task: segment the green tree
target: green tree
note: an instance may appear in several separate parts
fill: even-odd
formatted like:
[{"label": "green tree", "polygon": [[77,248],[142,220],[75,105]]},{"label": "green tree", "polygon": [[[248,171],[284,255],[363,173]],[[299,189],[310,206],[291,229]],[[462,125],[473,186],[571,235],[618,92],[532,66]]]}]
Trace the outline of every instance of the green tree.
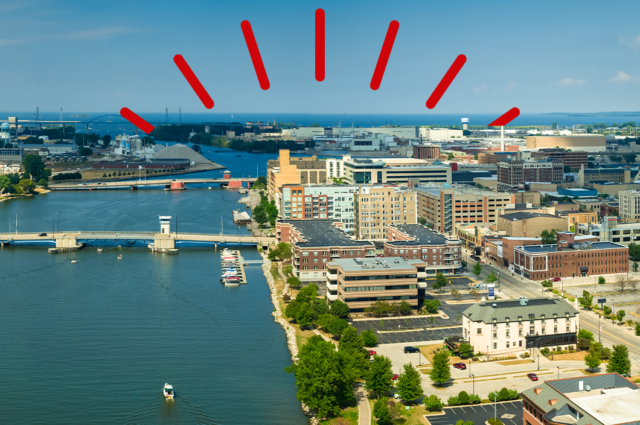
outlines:
[{"label": "green tree", "polygon": [[45,189],[48,185],[48,182],[44,179],[40,179],[37,184],[38,186],[45,187]]},{"label": "green tree", "polygon": [[314,310],[309,302],[302,302],[296,312],[295,317],[296,322],[300,325],[301,329],[309,328],[313,325],[314,319]]},{"label": "green tree", "polygon": [[296,296],[296,300],[299,302],[309,302],[317,298],[317,293],[318,287],[314,284],[310,284],[301,289]]},{"label": "green tree", "polygon": [[27,179],[23,179],[18,183],[18,187],[25,193],[33,193],[35,189],[35,185],[33,181]]},{"label": "green tree", "polygon": [[465,358],[471,357],[473,354],[473,347],[468,343],[462,343],[458,348],[460,357]]},{"label": "green tree", "polygon": [[336,317],[343,319],[345,319],[349,318],[350,310],[349,306],[345,303],[340,300],[336,300],[331,304],[330,313]]},{"label": "green tree", "polygon": [[[364,342],[362,337],[358,334],[357,329],[352,326],[347,326],[342,332],[339,344],[339,350],[362,350],[364,346]],[[334,320],[340,320],[339,318]]]},{"label": "green tree", "polygon": [[285,369],[288,373],[292,373],[296,376],[297,399],[315,411],[320,418],[338,414],[340,410],[340,403],[345,401],[354,399],[353,387],[356,375],[347,361],[344,354],[336,352],[334,344],[326,341],[320,336],[314,335],[301,347],[297,362]]},{"label": "green tree", "polygon": [[553,282],[551,280],[547,279],[548,280],[543,280],[541,283],[542,287],[546,288],[548,289],[553,287]]},{"label": "green tree", "polygon": [[40,156],[32,154],[28,154],[24,156],[22,163],[24,170],[28,173],[34,178],[38,179],[44,172],[45,166]]},{"label": "green tree", "polygon": [[586,339],[590,341],[591,342],[595,341],[594,337],[592,332],[586,329],[581,329],[578,331],[577,338],[580,339]]},{"label": "green tree", "polygon": [[377,337],[372,329],[367,329],[361,333],[362,338],[363,336],[364,345],[367,347],[373,347],[377,345]]},{"label": "green tree", "polygon": [[636,154],[632,153],[626,153],[628,154],[623,154],[622,156],[627,163],[632,164],[630,163],[635,163],[636,159]]},{"label": "green tree", "polygon": [[633,266],[632,265],[634,272],[637,272],[638,268],[638,263],[634,261]]},{"label": "green tree", "polygon": [[440,300],[436,299],[432,299],[424,302],[424,307],[427,311],[428,313],[432,314],[436,314],[440,305]]},{"label": "green tree", "polygon": [[497,281],[497,277],[492,271],[489,275],[485,280],[488,283],[493,283]]},{"label": "green tree", "polygon": [[418,224],[422,225],[426,225],[427,223],[426,219],[422,217],[418,217],[417,222],[418,220]]},{"label": "green tree", "polygon": [[593,297],[588,291],[584,290],[583,291],[583,296],[578,299],[581,305],[582,305],[586,308],[591,309],[592,305]]},{"label": "green tree", "polygon": [[598,284],[605,284],[606,282],[605,278],[602,276],[601,275],[598,279]]},{"label": "green tree", "polygon": [[393,375],[391,361],[388,357],[380,355],[374,355],[374,358],[369,370],[365,376],[365,389],[371,394],[379,396],[391,389],[393,383],[392,379]]},{"label": "green tree", "polygon": [[411,363],[403,365],[403,373],[400,374],[398,378],[397,385],[398,391],[402,399],[408,402],[414,401],[423,396],[423,391],[421,383],[421,373],[416,370]]},{"label": "green tree", "polygon": [[638,322],[636,322],[635,329],[635,334],[636,336],[640,336],[640,323]]},{"label": "green tree", "polygon": [[267,213],[262,205],[257,205],[253,210],[252,212],[253,218],[260,226],[262,226],[269,221],[269,219]]},{"label": "green tree", "polygon": [[439,292],[441,288],[444,288],[447,284],[448,283],[447,279],[443,273],[437,273],[436,278],[436,279],[433,285],[433,289]]},{"label": "green tree", "polygon": [[478,262],[474,265],[473,269],[473,273],[477,276],[479,277],[482,271],[482,265]]},{"label": "green tree", "polygon": [[545,229],[541,233],[542,244],[544,245],[555,244],[557,243],[557,230],[555,229],[549,231]]},{"label": "green tree", "polygon": [[627,346],[623,344],[613,346],[613,351],[606,368],[607,373],[630,374],[631,364],[629,357],[629,354]]},{"label": "green tree", "polygon": [[619,322],[622,322],[626,314],[627,313],[623,310],[618,310],[616,313],[616,317]]},{"label": "green tree", "polygon": [[345,328],[348,326],[348,322],[346,320],[337,318],[333,321],[332,321],[328,328],[328,331],[336,338],[340,336]]},{"label": "green tree", "polygon": [[595,370],[601,363],[601,354],[596,348],[595,344],[590,347],[589,351],[584,358],[586,366],[591,370]]},{"label": "green tree", "polygon": [[425,397],[423,401],[425,405],[425,408],[429,411],[440,411],[442,408],[442,401],[435,395],[430,395],[429,397]]},{"label": "green tree", "polygon": [[377,425],[391,425],[392,423],[391,415],[388,406],[388,398],[384,397],[379,398],[374,404],[373,411],[373,415],[376,420]]},{"label": "green tree", "polygon": [[333,315],[326,313],[328,314],[323,314],[318,317],[316,321],[316,325],[325,329],[329,329],[328,328],[332,322],[336,319]]},{"label": "green tree", "polygon": [[461,260],[461,266],[466,269],[467,265],[467,261],[463,260]]},{"label": "green tree", "polygon": [[411,305],[407,302],[406,301],[402,301],[399,306],[399,310],[402,315],[409,315],[412,313],[412,309]]},{"label": "green tree", "polygon": [[470,403],[470,401],[469,394],[465,391],[461,391],[458,395],[457,397],[459,402],[462,404],[466,404]]},{"label": "green tree", "polygon": [[433,357],[432,365],[432,369],[430,373],[430,377],[433,382],[440,385],[446,382],[450,379],[451,375],[449,364],[449,357],[448,352],[443,350],[444,351],[437,352]]},{"label": "green tree", "polygon": [[295,276],[290,276],[287,280],[287,282],[290,286],[295,288],[300,287],[301,283],[299,279]]},{"label": "green tree", "polygon": [[448,155],[448,158],[446,159],[450,160],[454,159],[454,155],[451,151]]}]

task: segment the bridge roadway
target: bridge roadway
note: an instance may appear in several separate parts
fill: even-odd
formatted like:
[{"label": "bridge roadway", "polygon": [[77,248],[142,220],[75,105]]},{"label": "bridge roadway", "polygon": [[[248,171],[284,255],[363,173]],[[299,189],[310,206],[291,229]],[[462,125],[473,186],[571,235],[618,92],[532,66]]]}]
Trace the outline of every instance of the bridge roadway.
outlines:
[{"label": "bridge roadway", "polygon": [[176,251],[175,246],[176,241],[193,242],[204,242],[226,244],[253,244],[265,246],[275,242],[275,238],[263,237],[191,233],[162,233],[127,231],[122,232],[110,231],[62,231],[53,233],[34,233],[30,232],[20,233],[0,233],[0,241],[3,245],[15,242],[55,242],[58,250],[54,249],[49,252],[62,252],[66,250],[73,250],[82,248],[84,242],[91,241],[153,241],[148,247],[155,251]]},{"label": "bridge roadway", "polygon": [[215,183],[222,184],[234,181],[244,183],[254,183],[257,178],[236,178],[228,179],[218,178],[214,179],[210,178],[192,178],[188,179],[160,179],[138,180],[99,182],[77,183],[68,183],[52,184],[48,186],[48,190],[57,191],[86,190],[90,190],[131,188],[161,186],[165,186],[169,185],[173,182],[181,182],[186,185],[191,184],[196,184]]}]

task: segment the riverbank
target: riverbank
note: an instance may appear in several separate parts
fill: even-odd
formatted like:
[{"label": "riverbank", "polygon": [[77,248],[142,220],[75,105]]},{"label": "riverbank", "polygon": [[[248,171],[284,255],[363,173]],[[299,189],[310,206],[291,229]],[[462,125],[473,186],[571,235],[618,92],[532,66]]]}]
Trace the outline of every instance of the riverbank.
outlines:
[{"label": "riverbank", "polygon": [[35,188],[35,193],[31,194],[11,194],[7,196],[0,196],[0,202],[17,199],[25,197],[30,197],[35,195],[39,195],[46,194],[51,192],[52,191],[47,189],[41,188]]}]

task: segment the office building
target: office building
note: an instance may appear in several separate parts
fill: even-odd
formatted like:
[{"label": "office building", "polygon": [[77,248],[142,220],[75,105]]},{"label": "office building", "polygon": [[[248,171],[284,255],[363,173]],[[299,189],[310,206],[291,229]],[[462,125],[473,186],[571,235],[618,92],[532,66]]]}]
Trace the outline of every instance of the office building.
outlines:
[{"label": "office building", "polygon": [[419,136],[424,139],[434,140],[456,138],[463,138],[463,130],[459,130],[443,128],[437,128],[419,127]]},{"label": "office building", "polygon": [[396,303],[407,302],[413,309],[417,309],[419,305],[419,287],[422,291],[422,297],[427,286],[426,281],[425,263],[420,260],[405,260],[399,257],[386,257],[382,258],[363,258],[335,259],[328,263],[326,276],[327,296],[330,302],[340,300],[348,305],[351,312],[356,313],[364,312],[371,304],[377,301]]},{"label": "office building", "polygon": [[579,170],[581,166],[588,167],[588,152],[584,151],[567,150],[558,148],[552,149],[540,149],[539,151],[530,153],[533,160],[538,160],[549,159],[562,161],[564,166],[568,166],[572,170]]},{"label": "office building", "polygon": [[413,158],[418,159],[438,159],[440,152],[440,146],[432,144],[421,144],[413,146]]},{"label": "office building", "polygon": [[557,160],[537,161],[524,161],[520,160],[504,161],[504,160],[497,163],[497,170],[498,190],[502,190],[506,191],[518,189],[528,182],[541,182],[562,183],[564,174],[562,162]]},{"label": "office building", "polygon": [[285,185],[280,188],[277,198],[281,219],[329,219],[335,221],[341,221],[343,230],[350,233],[354,231],[355,216],[354,211],[354,193],[358,191],[358,186],[338,185]]},{"label": "office building", "polygon": [[631,243],[640,244],[640,223],[618,223],[618,217],[614,216],[603,216],[601,224],[593,224],[589,225],[583,224],[578,224],[577,233],[581,235],[588,235],[598,237],[600,241],[607,241],[627,245]]},{"label": "office building", "polygon": [[549,278],[564,277],[584,277],[623,273],[628,273],[629,265],[628,256],[629,250],[627,246],[610,242],[575,242],[575,234],[571,232],[558,232],[557,244],[547,245],[534,245],[515,247],[514,252],[514,272],[518,273],[531,280],[541,281]]},{"label": "office building", "polygon": [[355,223],[354,234],[358,240],[382,241],[386,239],[386,229],[387,225],[406,224],[417,224],[417,198],[415,192],[405,188],[401,188],[395,185],[377,184],[366,187],[360,187],[355,196]]},{"label": "office building", "polygon": [[342,159],[328,158],[325,160],[326,164],[326,171],[327,181],[330,182],[335,178],[342,178],[344,175],[344,165]]},{"label": "office building", "polygon": [[497,220],[497,230],[511,237],[540,237],[543,230],[557,230],[562,231],[567,229],[567,218],[543,213],[521,212],[514,212],[500,215]]},{"label": "office building", "polygon": [[267,177],[268,183],[268,194],[269,200],[276,200],[281,187],[286,184],[321,184],[327,182],[327,177],[326,164],[324,160],[319,160],[316,156],[300,158],[291,158],[289,150],[279,150],[279,160],[268,160],[268,173]]},{"label": "office building", "polygon": [[489,191],[472,188],[460,187],[453,188],[448,183],[441,186],[432,185],[415,187],[418,200],[418,216],[423,218],[436,230],[443,233],[452,234],[455,223],[495,223],[500,209],[504,209],[507,205],[515,203],[515,198],[513,194]]},{"label": "office building", "polygon": [[577,135],[575,136],[526,136],[526,148],[532,150],[538,150],[548,148],[559,148],[570,149],[574,151],[601,152],[606,152],[606,137],[603,135]]},{"label": "office building", "polygon": [[565,349],[569,346],[575,346],[577,333],[579,326],[579,312],[563,299],[537,298],[528,299],[521,298],[517,300],[490,300],[473,304],[462,313],[463,336],[472,346],[475,352],[485,353],[490,357],[494,355],[511,355],[546,347],[561,347]]},{"label": "office building", "polygon": [[620,218],[622,222],[640,222],[640,190],[629,190],[627,191],[622,191],[618,193],[619,212]]},{"label": "office building", "polygon": [[384,244],[384,257],[400,257],[405,260],[418,259],[422,260],[425,264],[426,273],[432,277],[438,273],[453,274],[462,272],[462,256],[461,249],[462,243],[460,239],[447,237],[440,233],[435,232],[420,224],[399,224],[387,226],[387,239]]},{"label": "office building", "polygon": [[520,393],[523,403],[523,425],[547,425],[551,424],[570,425],[636,425],[640,423],[640,392],[637,384],[616,373],[594,375],[539,381],[532,387]]},{"label": "office building", "polygon": [[315,219],[311,220],[276,220],[276,237],[278,242],[286,242],[291,244],[293,253],[292,260],[293,274],[303,281],[320,281],[324,282],[326,274],[326,267],[328,262],[341,258],[354,258],[375,257],[375,247],[372,242],[354,240],[350,237],[340,228],[341,224],[328,220]]},{"label": "office building", "polygon": [[435,161],[431,164],[421,160],[409,158],[396,158],[364,159],[353,158],[344,160],[344,182],[352,184],[363,184],[386,183],[397,184],[408,183],[410,180],[420,182],[432,182],[451,183],[451,167],[443,164],[439,161]]}]

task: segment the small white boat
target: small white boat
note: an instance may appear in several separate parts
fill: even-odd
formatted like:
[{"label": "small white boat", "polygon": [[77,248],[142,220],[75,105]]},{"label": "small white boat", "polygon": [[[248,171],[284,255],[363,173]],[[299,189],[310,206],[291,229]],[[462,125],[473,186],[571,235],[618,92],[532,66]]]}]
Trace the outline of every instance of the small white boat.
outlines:
[{"label": "small white boat", "polygon": [[228,277],[237,276],[237,272],[235,271],[225,271],[222,275],[223,278]]},{"label": "small white boat", "polygon": [[71,263],[74,264],[78,262],[78,260],[72,260]]},{"label": "small white boat", "polygon": [[238,286],[240,285],[240,281],[236,279],[237,280],[225,278],[222,278],[221,280],[224,285],[227,286]]},{"label": "small white boat", "polygon": [[222,261],[227,262],[233,262],[237,261],[237,257],[224,257],[223,256]]},{"label": "small white boat", "polygon": [[118,258],[118,260],[122,260],[123,259],[122,255],[119,255]]},{"label": "small white boat", "polygon": [[174,391],[172,385],[165,383],[163,390],[163,393],[166,400],[173,400],[174,398]]},{"label": "small white boat", "polygon": [[98,248],[97,251],[98,253],[102,253],[103,251],[103,249],[102,248]]},{"label": "small white boat", "polygon": [[118,245],[117,248],[120,249],[122,248],[121,245]]}]

